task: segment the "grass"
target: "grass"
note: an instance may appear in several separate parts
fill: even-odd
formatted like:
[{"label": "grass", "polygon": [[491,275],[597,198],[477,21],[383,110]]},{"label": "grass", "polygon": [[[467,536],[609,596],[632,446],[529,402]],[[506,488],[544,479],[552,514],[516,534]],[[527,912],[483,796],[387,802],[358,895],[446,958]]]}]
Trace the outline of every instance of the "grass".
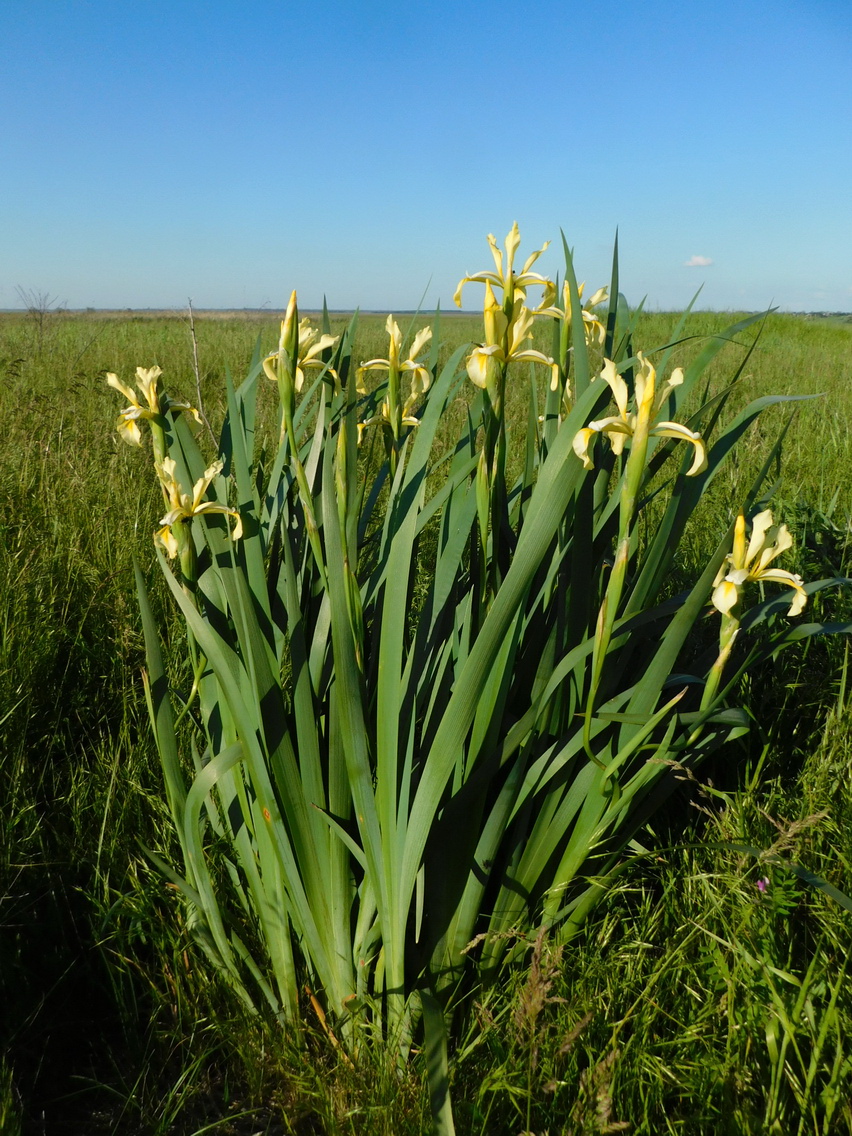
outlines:
[{"label": "grass", "polygon": [[[39,331],[22,317],[0,315],[0,426],[6,443],[0,461],[0,620],[0,791],[3,795],[0,834],[0,1131],[171,1132],[417,1133],[425,1130],[428,1105],[417,1062],[404,1075],[378,1055],[351,1069],[340,1059],[307,1001],[303,1033],[283,1037],[272,1023],[247,1019],[192,951],[175,894],[149,866],[138,845],[173,852],[138,676],[144,656],[132,585],[132,553],[139,553],[161,624],[181,635],[159,588],[147,539],[160,513],[156,487],[113,431],[115,405],[103,381],[107,370],[129,377],[137,364],[163,366],[174,392],[193,398],[196,384],[187,325],[181,319],[51,315]],[[837,695],[843,648],[818,643],[752,682],[747,701],[757,721],[748,744],[726,753],[702,773],[716,782],[710,790],[689,784],[645,844],[655,852],[631,865],[593,923],[558,956],[543,941],[512,983],[476,1007],[478,1026],[453,1055],[454,1096],[459,1132],[851,1132],[848,1042],[852,1012],[845,968],[852,940],[851,914],[787,869],[731,847],[730,842],[779,853],[850,893],[850,711]],[[799,537],[796,569],[809,575],[848,570],[850,497],[848,424],[852,415],[852,327],[773,314],[745,371],[743,402],[764,393],[826,393],[800,410],[784,444],[779,510]],[[243,372],[258,335],[270,350],[278,339],[275,319],[197,319],[203,403],[211,419],[221,415],[224,372]],[[757,467],[783,417],[777,411],[752,439],[737,469],[718,482],[709,505],[723,516],[739,480]],[[363,359],[384,354],[383,317],[364,316],[358,343]],[[664,343],[676,317],[649,313],[639,327],[644,344]],[[454,343],[477,335],[478,321],[457,317],[443,324],[443,336]],[[732,318],[697,312],[690,326],[696,335],[712,334]],[[849,601],[826,597],[821,605],[847,617]],[[700,564],[703,545],[699,524],[690,551]],[[511,394],[525,414],[523,381]]]}]

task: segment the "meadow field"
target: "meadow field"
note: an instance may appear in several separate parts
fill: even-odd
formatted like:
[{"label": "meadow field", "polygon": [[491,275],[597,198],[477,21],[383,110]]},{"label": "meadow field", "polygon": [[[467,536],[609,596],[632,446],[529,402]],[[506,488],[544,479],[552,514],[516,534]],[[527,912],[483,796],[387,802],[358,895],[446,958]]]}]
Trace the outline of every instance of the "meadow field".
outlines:
[{"label": "meadow field", "polygon": [[[197,367],[184,314],[53,313],[42,320],[0,313],[0,619],[0,1132],[10,1134],[335,1134],[409,1136],[430,1130],[425,1062],[416,1052],[406,1065],[374,1046],[349,1059],[311,998],[304,998],[298,1026],[250,1012],[193,941],[182,895],[147,852],[173,864],[181,858],[140,677],[147,657],[133,573],[137,560],[164,642],[178,646],[186,634],[156,561],[152,537],[164,507],[148,456],[122,442],[115,428],[121,404],[104,379],[110,371],[129,383],[137,366],[162,368],[171,396],[201,408],[216,435],[226,414],[226,374],[240,382],[256,352],[275,353],[281,317],[271,313],[196,313]],[[568,942],[535,937],[497,984],[472,994],[451,1045],[449,1077],[457,1132],[467,1134],[852,1134],[852,884],[852,738],[845,634],[806,638],[743,676],[734,694],[751,727],[680,777],[670,798],[643,828],[611,887]],[[794,536],[780,566],[809,580],[852,575],[852,322],[771,313],[727,343],[707,368],[706,398],[746,360],[724,412],[728,417],[766,395],[819,396],[767,408],[700,500],[667,586],[672,595],[705,564],[783,429],[787,432],[766,473],[774,515]],[[530,383],[522,364],[506,392],[509,470],[522,470]],[[670,363],[684,365],[739,317],[734,312],[691,314]],[[438,323],[438,368],[463,344],[481,340],[481,317],[452,313]],[[836,625],[852,618],[852,591],[837,585],[809,597],[808,618]],[[645,313],[636,320],[635,342],[648,353],[671,341],[679,313]],[[352,353],[355,363],[386,355],[385,316],[361,315]],[[258,389],[257,451],[277,438],[277,392],[269,382]],[[467,419],[467,396],[459,396],[439,423],[436,447],[450,447]],[[536,326],[536,347],[548,352],[550,333],[544,320]],[[432,319],[397,317],[407,335]],[[330,314],[331,332],[342,332],[350,316]]]}]

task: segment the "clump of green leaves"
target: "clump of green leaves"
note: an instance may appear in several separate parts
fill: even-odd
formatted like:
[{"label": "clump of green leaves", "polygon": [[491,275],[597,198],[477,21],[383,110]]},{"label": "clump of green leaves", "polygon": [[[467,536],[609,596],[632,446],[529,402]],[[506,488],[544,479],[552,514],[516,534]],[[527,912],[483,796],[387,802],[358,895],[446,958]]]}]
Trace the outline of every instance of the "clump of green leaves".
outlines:
[{"label": "clump of green leaves", "polygon": [[[275,353],[254,363],[239,389],[226,379],[227,413],[212,463],[190,429],[194,408],[166,397],[157,368],[139,372],[144,405],[131,393],[118,425],[131,443],[147,421],[165,504],[156,551],[170,592],[185,621],[190,680],[173,688],[140,573],[138,579],[148,662],[146,691],[184,862],[158,864],[184,896],[195,939],[249,1007],[267,1007],[285,1023],[310,1011],[350,1060],[378,1034],[407,1055],[422,1018],[436,1125],[450,1132],[445,1027],[474,984],[489,985],[546,930],[555,944],[568,942],[620,868],[624,850],[670,789],[673,763],[688,769],[747,726],[746,717],[725,702],[739,675],[793,641],[827,630],[823,624],[789,624],[789,600],[756,597],[753,585],[780,580],[793,586],[797,613],[810,593],[826,586],[766,568],[785,543],[759,496],[772,454],[703,567],[684,592],[671,596],[667,581],[692,514],[750,426],[778,397],[759,398],[724,423],[725,402],[743,367],[712,397],[698,382],[724,343],[759,319],[751,316],[711,340],[685,367],[671,368],[673,341],[641,353],[634,348],[636,317],[619,293],[616,257],[605,316],[601,291],[584,307],[567,245],[564,289],[531,271],[536,252],[517,274],[512,264],[521,238],[515,225],[502,252],[490,237],[496,269],[465,278],[486,284],[483,344],[459,350],[438,370],[439,335],[420,332],[407,355],[393,319],[387,356],[361,365],[387,377],[371,394],[350,375],[356,320],[340,338],[300,322],[294,292]],[[505,393],[525,363],[546,368],[545,392],[532,380],[519,474],[511,473]],[[257,392],[266,375],[279,388],[278,446],[256,459]],[[458,439],[446,452],[435,452],[439,427],[470,378],[476,389]],[[358,444],[371,425],[383,431],[385,459],[368,462]],[[553,321],[551,356],[531,347],[533,324]]]}]

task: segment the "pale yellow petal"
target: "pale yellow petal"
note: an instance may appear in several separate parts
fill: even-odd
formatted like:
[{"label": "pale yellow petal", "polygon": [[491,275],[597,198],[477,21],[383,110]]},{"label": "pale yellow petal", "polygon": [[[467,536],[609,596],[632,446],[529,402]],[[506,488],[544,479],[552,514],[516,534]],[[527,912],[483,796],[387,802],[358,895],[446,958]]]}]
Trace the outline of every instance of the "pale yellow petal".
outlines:
[{"label": "pale yellow petal", "polygon": [[783,584],[794,590],[794,596],[788,614],[792,616],[797,615],[802,611],[807,601],[807,595],[804,589],[804,582],[801,576],[779,569],[769,569],[760,574],[759,578],[760,582],[774,582]]},{"label": "pale yellow petal", "polygon": [[390,364],[388,359],[379,359],[378,358],[364,362],[359,366],[358,371],[363,372],[370,370],[385,370],[389,369]]},{"label": "pale yellow petal", "polygon": [[745,566],[746,561],[746,541],[745,537],[746,527],[745,516],[741,513],[736,517],[734,532],[733,547],[730,559],[733,566],[737,568]]},{"label": "pale yellow petal", "polygon": [[621,416],[626,419],[629,394],[626,382],[617,371],[615,363],[606,358],[600,376],[607,382],[611,389]]},{"label": "pale yellow petal", "polygon": [[155,544],[162,548],[168,557],[172,560],[178,553],[178,543],[171,530],[171,525],[165,525],[154,534]]},{"label": "pale yellow petal", "polygon": [[192,513],[199,511],[200,503],[212,480],[220,474],[223,468],[223,463],[220,459],[214,462],[205,470],[203,475],[195,482],[192,495]]},{"label": "pale yellow petal", "polygon": [[782,524],[775,530],[770,530],[768,536],[774,537],[773,543],[769,544],[768,539],[760,553],[756,564],[753,568],[756,574],[762,574],[771,561],[793,546],[793,539],[786,525]]},{"label": "pale yellow petal", "polygon": [[583,463],[585,469],[590,470],[594,468],[593,462],[591,460],[588,451],[589,444],[596,431],[591,428],[582,428],[575,436],[572,443],[573,450]]},{"label": "pale yellow petal", "polygon": [[771,510],[767,509],[756,515],[752,520],[751,535],[744,562],[748,565],[752,565],[765,546],[767,533],[773,526],[773,518]]},{"label": "pale yellow petal", "polygon": [[714,588],[712,595],[712,604],[723,614],[728,614],[736,605],[739,599],[740,591],[736,585],[726,577]]},{"label": "pale yellow petal", "polygon": [[553,359],[534,349],[525,349],[525,350],[514,352],[509,356],[509,362],[533,362],[542,364],[551,369],[554,365]]},{"label": "pale yellow petal", "polygon": [[503,255],[497,243],[495,236],[489,233],[486,238],[489,244],[496,267],[496,273],[498,278],[497,282],[502,288],[504,279]]},{"label": "pale yellow petal", "polygon": [[120,380],[116,374],[112,373],[107,373],[106,380],[109,386],[118,391],[134,406],[138,406],[138,399],[136,393],[127,385]]},{"label": "pale yellow petal", "polygon": [[613,451],[617,456],[622,453],[627,438],[633,435],[633,430],[630,423],[619,417],[611,417],[589,423],[589,430],[606,434]]},{"label": "pale yellow petal", "polygon": [[539,250],[533,252],[526,260],[522,269],[521,275],[527,274],[532,265],[546,250],[551,243],[547,240]]},{"label": "pale yellow petal", "polygon": [[133,419],[122,416],[117,423],[117,428],[119,435],[126,443],[139,446],[142,440],[142,436],[137,422]]},{"label": "pale yellow petal", "polygon": [[431,384],[431,374],[425,366],[415,363],[412,359],[403,364],[402,370],[410,375],[412,386],[412,397],[416,399],[428,390]]},{"label": "pale yellow petal", "polygon": [[152,411],[159,412],[159,404],[157,382],[162,373],[161,367],[156,366],[149,368],[136,367],[137,384],[147,401]]},{"label": "pale yellow petal", "polygon": [[521,238],[517,222],[514,222],[512,228],[507,236],[505,243],[507,258],[506,264],[504,270],[504,279],[509,280],[512,271],[515,255],[521,242]]},{"label": "pale yellow petal", "polygon": [[659,392],[657,399],[657,407],[662,409],[673,389],[681,385],[684,380],[684,373],[682,368],[678,367],[672,373]]},{"label": "pale yellow petal", "polygon": [[503,287],[503,281],[502,274],[498,275],[492,272],[483,271],[466,277],[461,280],[454,295],[454,301],[458,307],[461,307],[461,299],[462,289],[465,283],[473,282],[482,283],[491,283],[501,288]]},{"label": "pale yellow petal", "polygon": [[594,308],[608,299],[608,287],[605,286],[598,289],[588,300],[584,306],[588,309]]},{"label": "pale yellow petal", "polygon": [[481,389],[485,389],[489,381],[495,381],[499,375],[500,363],[500,348],[496,345],[489,345],[475,348],[466,361],[466,368],[469,377],[474,384]]},{"label": "pale yellow petal", "polygon": [[687,476],[692,476],[704,471],[707,467],[706,449],[701,435],[680,424],[672,422],[659,422],[650,432],[652,436],[669,437],[688,442],[694,446],[695,452],[693,463],[687,472]]},{"label": "pale yellow petal", "polygon": [[427,326],[419,330],[416,335],[409,352],[409,359],[414,360],[432,339],[432,328]]},{"label": "pale yellow petal", "polygon": [[655,401],[656,371],[653,365],[645,358],[641,352],[636,352],[639,366],[635,373],[635,397],[637,412],[640,416],[644,416],[646,421],[650,418]]}]

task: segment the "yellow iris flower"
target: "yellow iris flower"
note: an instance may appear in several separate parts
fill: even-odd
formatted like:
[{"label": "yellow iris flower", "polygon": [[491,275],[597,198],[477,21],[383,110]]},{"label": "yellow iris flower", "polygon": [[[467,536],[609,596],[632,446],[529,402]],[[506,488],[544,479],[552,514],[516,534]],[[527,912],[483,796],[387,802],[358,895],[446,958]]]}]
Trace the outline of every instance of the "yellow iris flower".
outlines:
[{"label": "yellow iris flower", "polygon": [[385,325],[389,336],[389,354],[387,359],[376,358],[361,364],[357,371],[359,393],[366,393],[363,377],[368,370],[385,370],[396,375],[406,373],[411,376],[412,387],[416,386],[421,394],[429,388],[431,381],[431,374],[422,361],[417,358],[432,338],[432,327],[425,327],[418,331],[410,348],[407,359],[401,362],[402,334],[393,316],[389,315]]},{"label": "yellow iris flower", "polygon": [[525,298],[527,286],[541,286],[544,290],[540,307],[544,308],[552,304],[555,297],[555,286],[552,281],[538,273],[530,271],[531,267],[549,245],[549,241],[528,257],[520,273],[515,273],[513,269],[514,258],[521,240],[518,226],[516,221],[505,241],[505,254],[501,251],[493,234],[488,234],[488,240],[496,266],[496,272],[484,271],[462,278],[454,295],[454,303],[460,308],[463,285],[469,282],[476,282],[492,284],[502,289],[504,302],[508,296],[514,301],[515,296],[520,295],[521,299]]},{"label": "yellow iris flower", "polygon": [[[299,322],[297,332],[294,326],[296,309],[296,291],[291,296],[286,315],[281,324],[280,338],[278,351],[266,358],[263,362],[264,371],[270,380],[277,382],[279,377],[276,366],[284,366],[289,373],[291,366],[291,347],[296,346],[296,358],[295,373],[292,377],[294,388],[297,393],[302,390],[305,378],[305,372],[310,369],[323,369],[326,365],[321,356],[324,351],[335,346],[340,337],[324,333],[320,334],[319,330],[311,326],[309,318],[305,317]],[[337,375],[330,367],[329,372],[336,381]]]},{"label": "yellow iris flower", "polygon": [[[605,341],[606,329],[604,324],[593,309],[607,300],[609,291],[605,286],[598,289],[584,303],[582,299],[585,283],[578,285],[578,292],[581,302],[581,314],[587,343],[602,347]],[[562,291],[562,307],[553,306],[538,309],[536,314],[554,316],[570,326],[572,318],[572,310],[570,292],[568,282],[564,281]]]},{"label": "yellow iris flower", "polygon": [[184,493],[176,477],[176,465],[174,459],[166,457],[156,468],[171,509],[161,519],[160,523],[163,527],[155,533],[155,543],[161,547],[171,559],[179,553],[179,544],[172,527],[199,515],[214,513],[225,514],[237,519],[232,533],[232,539],[237,540],[242,536],[242,521],[239,513],[235,510],[215,502],[204,501],[203,498],[214,478],[220,474],[223,467],[221,459],[214,462],[196,482],[191,495]]},{"label": "yellow iris flower", "polygon": [[807,601],[802,576],[769,566],[781,553],[792,547],[792,537],[786,525],[775,526],[771,510],[766,510],[754,516],[751,529],[751,538],[746,546],[746,522],[742,513],[736,518],[733,550],[727,557],[714,583],[711,603],[726,616],[739,603],[745,584],[752,582],[776,582],[788,586],[794,593],[788,613],[792,617],[801,613]]},{"label": "yellow iris flower", "polygon": [[167,409],[173,412],[184,411],[192,415],[200,425],[201,420],[197,410],[187,403],[166,398],[161,400],[159,382],[162,371],[158,365],[150,368],[137,367],[136,372],[138,388],[142,395],[146,405],[141,402],[132,388],[121,381],[115,373],[107,373],[106,378],[107,383],[126,397],[131,404],[119,414],[116,426],[120,436],[129,444],[141,445],[141,433],[138,423],[140,419],[153,419],[159,417]]},{"label": "yellow iris flower", "polygon": [[364,378],[366,372],[373,370],[388,371],[388,392],[383,401],[379,413],[359,424],[358,429],[359,442],[366,427],[386,423],[392,425],[394,399],[399,399],[398,378],[404,374],[409,375],[410,391],[401,409],[399,425],[418,426],[419,420],[412,414],[420,397],[430,388],[432,375],[422,359],[418,358],[432,338],[432,327],[425,327],[416,333],[406,359],[400,360],[402,348],[402,333],[393,316],[389,315],[386,324],[389,340],[388,359],[377,358],[362,363],[357,371],[357,389],[360,394],[367,394]]},{"label": "yellow iris flower", "polygon": [[639,365],[635,377],[635,412],[628,412],[629,393],[626,382],[617,372],[614,361],[605,360],[601,376],[611,388],[620,414],[588,423],[588,427],[580,430],[573,440],[574,451],[581,459],[586,469],[594,468],[587,449],[592,438],[597,433],[606,434],[615,454],[621,454],[627,438],[646,436],[668,437],[688,442],[694,447],[695,456],[687,475],[696,475],[704,471],[707,465],[706,450],[701,435],[682,425],[667,421],[652,424],[655,414],[659,412],[672,390],[683,382],[683,370],[677,367],[662,389],[656,393],[656,369],[638,352]]},{"label": "yellow iris flower", "polygon": [[[468,375],[475,385],[483,389],[496,382],[502,368],[512,362],[537,362],[549,367],[553,367],[553,360],[539,351],[524,346],[532,337],[531,331],[534,321],[534,314],[524,306],[520,299],[516,300],[511,324],[496,299],[490,281],[486,281],[486,295],[484,311],[486,342],[474,348],[466,363]],[[507,346],[503,346],[507,328],[509,333]]]}]

